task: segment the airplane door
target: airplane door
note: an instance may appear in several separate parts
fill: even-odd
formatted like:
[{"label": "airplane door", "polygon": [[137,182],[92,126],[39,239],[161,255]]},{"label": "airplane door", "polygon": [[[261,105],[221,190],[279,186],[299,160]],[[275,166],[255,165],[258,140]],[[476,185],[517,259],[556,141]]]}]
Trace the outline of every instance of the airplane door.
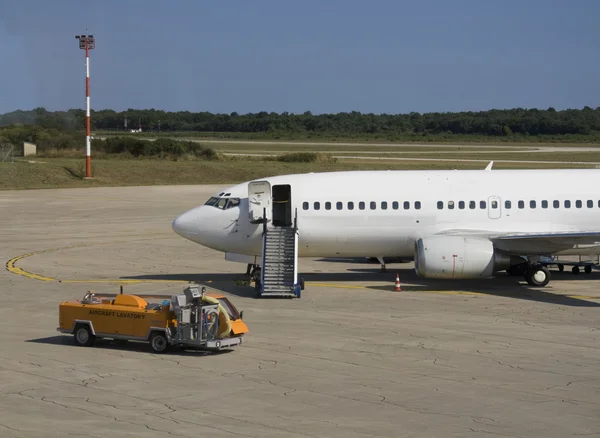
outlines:
[{"label": "airplane door", "polygon": [[501,217],[501,202],[500,198],[496,196],[493,196],[488,198],[488,214],[489,218],[493,219],[497,219]]},{"label": "airplane door", "polygon": [[[248,190],[249,219],[251,223],[259,223],[263,222],[263,219],[270,220],[271,208],[271,187],[269,181],[256,181],[249,183]],[[266,210],[266,218],[263,217]]]}]

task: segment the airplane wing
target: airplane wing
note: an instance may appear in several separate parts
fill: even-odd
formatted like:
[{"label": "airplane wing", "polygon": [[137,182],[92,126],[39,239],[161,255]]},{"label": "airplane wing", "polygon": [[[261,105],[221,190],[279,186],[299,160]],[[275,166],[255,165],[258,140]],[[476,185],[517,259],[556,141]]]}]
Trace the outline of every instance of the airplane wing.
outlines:
[{"label": "airplane wing", "polygon": [[600,245],[600,231],[578,232],[574,231],[570,232],[536,233],[532,232],[520,233],[508,233],[500,234],[496,232],[488,230],[466,229],[454,229],[444,231],[437,234],[450,235],[457,235],[474,237],[487,238],[494,243],[494,246],[508,252],[520,255],[533,255],[552,254],[579,246],[591,246]]},{"label": "airplane wing", "polygon": [[600,245],[600,231],[592,231],[588,232],[567,232],[545,233],[523,233],[502,235],[491,238],[492,241],[497,248],[516,253],[525,255],[532,254],[550,254],[579,246],[591,246]]}]

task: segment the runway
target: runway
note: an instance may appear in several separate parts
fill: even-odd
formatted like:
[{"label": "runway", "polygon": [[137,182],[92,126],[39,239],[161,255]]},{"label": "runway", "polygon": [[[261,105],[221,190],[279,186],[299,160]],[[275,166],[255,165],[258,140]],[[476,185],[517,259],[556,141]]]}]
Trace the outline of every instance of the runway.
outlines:
[{"label": "runway", "polygon": [[[0,345],[0,437],[108,436],[315,437],[482,436],[541,437],[599,436],[600,382],[598,377],[600,318],[599,272],[574,277],[570,272],[553,272],[553,281],[548,288],[531,289],[520,278],[503,276],[493,280],[448,282],[419,279],[414,275],[412,263],[388,265],[388,273],[379,273],[379,266],[364,259],[338,260],[301,259],[299,265],[307,284],[301,300],[253,299],[251,288],[241,283],[246,266],[224,261],[223,255],[180,238],[171,231],[171,221],[178,214],[205,201],[220,186],[179,186],[10,191],[0,192],[0,253],[6,266],[0,275],[2,295]],[[250,330],[245,344],[230,354],[208,355],[185,351],[155,356],[145,344],[122,345],[104,341],[91,348],[74,347],[71,337],[56,333],[59,301],[81,298],[88,289],[115,294],[122,283],[126,293],[179,293],[190,280],[225,292],[241,311]],[[393,291],[396,272],[401,276],[402,292]]]},{"label": "runway", "polygon": [[[490,153],[494,152],[501,153],[510,153],[522,151],[527,152],[599,152],[598,145],[586,146],[562,146],[540,145],[533,143],[514,144],[510,143],[500,144],[465,144],[449,143],[445,144],[431,143],[417,143],[365,142],[346,142],[328,141],[324,142],[312,141],[251,140],[219,139],[207,139],[195,137],[186,138],[182,136],[181,140],[212,144],[228,144],[251,145],[257,146],[262,145],[266,146],[273,145],[302,146],[323,146],[328,147],[335,146],[358,147],[413,148],[417,147],[426,149],[434,148],[439,149],[448,148],[455,149],[458,147],[464,149],[497,149],[502,148],[506,150],[502,151],[484,151],[481,153]],[[143,136],[142,139],[155,141],[156,138]],[[99,137],[104,140],[107,137]]]}]

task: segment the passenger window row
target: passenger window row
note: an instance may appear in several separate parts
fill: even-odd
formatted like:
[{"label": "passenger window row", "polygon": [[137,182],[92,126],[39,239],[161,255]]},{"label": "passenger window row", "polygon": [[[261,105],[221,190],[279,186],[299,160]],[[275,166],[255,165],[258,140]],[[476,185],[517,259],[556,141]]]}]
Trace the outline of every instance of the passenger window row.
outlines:
[{"label": "passenger window row", "polygon": [[[517,203],[517,209],[524,209],[527,204],[530,209],[536,209],[539,203],[535,200],[531,200],[527,203],[523,200],[519,200]],[[458,204],[453,201],[449,201],[445,204],[447,209],[455,209],[457,205],[459,209],[465,209],[467,205],[465,201],[458,201]],[[479,201],[479,204],[475,201],[469,201],[468,205],[468,209],[476,209],[478,204],[480,209],[487,209],[487,201]],[[541,208],[545,209],[549,208],[550,203],[546,200],[541,200],[539,204]],[[495,209],[499,209],[499,202],[493,199],[490,203],[490,208]],[[563,200],[563,208],[571,208],[572,204],[572,200]],[[561,201],[557,200],[552,200],[552,207],[556,209],[560,208]],[[512,209],[512,203],[510,200],[506,200],[504,203],[504,209]],[[575,200],[574,204],[576,208],[583,208],[583,200]],[[588,208],[594,208],[595,204],[593,200],[587,200],[585,204]],[[437,201],[437,209],[444,209],[444,201]],[[600,207],[600,199],[596,202],[599,209]]]},{"label": "passenger window row", "polygon": [[[550,203],[546,200],[542,200],[539,204],[541,208],[545,209],[549,208]],[[552,208],[557,209],[561,207],[561,201],[557,200],[552,200]],[[571,208],[572,204],[572,200],[563,200],[562,204],[564,208]],[[528,203],[529,208],[533,209],[537,208],[538,203],[534,200],[530,200]],[[592,200],[587,200],[585,204],[587,208],[594,208],[596,203]],[[517,205],[518,209],[524,209],[526,205],[526,202],[522,200],[518,200]],[[574,204],[576,208],[583,208],[584,202],[581,200],[575,200]],[[510,210],[511,206],[511,201],[506,200],[505,203],[505,208]],[[597,207],[600,208],[600,199],[597,202]]]},{"label": "passenger window row", "polygon": [[[344,206],[348,210],[353,210],[356,208],[359,210],[365,210],[367,207],[367,202],[363,201],[357,202],[349,201],[345,203],[338,201],[335,203],[328,201],[322,203],[325,210],[331,210],[335,204],[335,210],[343,210]],[[378,207],[382,210],[386,210],[391,207],[394,210],[398,210],[402,205],[402,209],[407,210],[411,209],[411,202],[407,201],[402,202],[394,201],[390,203],[386,201],[381,201],[379,204],[375,201],[370,201],[368,204],[370,210],[376,210]],[[316,201],[312,203],[313,210],[321,210],[321,202]],[[421,202],[416,200],[413,204],[413,208],[417,210],[421,209]],[[310,206],[309,202],[305,201],[302,206],[303,210],[309,210]]]},{"label": "passenger window row", "polygon": [[[446,205],[447,209],[455,209],[457,205],[459,209],[465,209],[467,205],[465,201],[458,201],[456,204],[455,201],[448,201]],[[473,201],[469,201],[468,206],[469,209],[476,209],[478,204],[480,209],[487,209],[487,201],[481,201],[477,202],[472,200]],[[437,201],[437,209],[444,209],[444,201]],[[495,209],[498,208],[498,201],[494,200],[490,204],[491,207]]]}]

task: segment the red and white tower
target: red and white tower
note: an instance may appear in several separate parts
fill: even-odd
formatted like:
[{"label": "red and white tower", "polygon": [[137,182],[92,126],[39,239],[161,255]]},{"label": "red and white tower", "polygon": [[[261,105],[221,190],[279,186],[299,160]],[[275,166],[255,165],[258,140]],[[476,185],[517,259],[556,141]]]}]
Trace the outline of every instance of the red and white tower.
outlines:
[{"label": "red and white tower", "polygon": [[90,85],[89,50],[95,49],[95,39],[93,35],[79,35],[74,38],[79,39],[79,48],[85,50],[86,66],[86,144],[86,178],[91,178],[91,134],[90,111]]}]

